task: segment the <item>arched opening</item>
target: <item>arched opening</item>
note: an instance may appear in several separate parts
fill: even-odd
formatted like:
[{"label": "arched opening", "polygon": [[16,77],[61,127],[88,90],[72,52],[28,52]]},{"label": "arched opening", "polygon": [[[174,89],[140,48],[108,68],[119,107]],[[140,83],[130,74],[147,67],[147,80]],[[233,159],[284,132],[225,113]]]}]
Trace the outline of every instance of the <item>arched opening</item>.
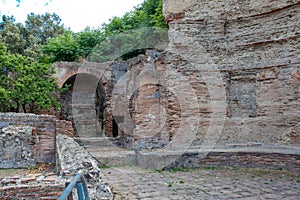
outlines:
[{"label": "arched opening", "polygon": [[65,120],[72,121],[75,133],[75,136],[84,137],[88,137],[90,136],[95,137],[100,137],[106,135],[105,127],[106,123],[105,117],[106,113],[105,107],[106,105],[106,96],[107,98],[104,82],[91,74],[76,74],[67,79],[63,85],[66,90],[62,92],[60,96],[61,108],[61,118]]}]

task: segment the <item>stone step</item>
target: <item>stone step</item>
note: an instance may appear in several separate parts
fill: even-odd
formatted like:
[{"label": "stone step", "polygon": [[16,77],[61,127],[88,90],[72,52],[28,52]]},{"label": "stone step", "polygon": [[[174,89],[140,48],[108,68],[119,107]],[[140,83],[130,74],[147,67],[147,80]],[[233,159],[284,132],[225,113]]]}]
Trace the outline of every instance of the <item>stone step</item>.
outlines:
[{"label": "stone step", "polygon": [[114,147],[115,145],[113,143],[112,138],[104,137],[100,136],[98,137],[78,137],[74,138],[75,140],[75,141],[84,146],[87,148],[94,148],[109,147]]},{"label": "stone step", "polygon": [[[247,166],[248,162],[250,167],[253,166],[263,167],[264,165],[257,163],[255,163],[254,158],[268,167],[272,167],[275,169],[287,164],[286,168],[290,168],[290,166],[296,166],[297,162],[300,158],[300,147],[265,145],[263,146],[239,146],[234,148],[230,147],[216,147],[212,149],[208,147],[204,148],[201,146],[194,146],[188,149],[180,148],[172,150],[147,150],[137,152],[137,165],[143,168],[161,169],[170,167],[170,168],[183,166],[190,167],[196,167],[208,165],[213,165],[222,163],[225,165],[235,165],[235,164]],[[291,157],[291,160],[295,160],[295,163],[289,162],[283,160],[288,157]],[[272,161],[268,166],[268,162]],[[248,157],[250,160],[246,161]]]},{"label": "stone step", "polygon": [[78,109],[88,110],[91,109],[95,109],[95,104],[93,101],[92,103],[88,102],[87,103],[85,102],[82,102],[78,103],[74,103],[72,104],[72,108],[75,109],[75,108]]},{"label": "stone step", "polygon": [[98,160],[100,166],[107,166],[111,167],[118,166],[124,166],[135,165],[137,164],[136,155],[135,151],[125,149],[116,147],[104,147],[100,148],[86,148],[93,157],[97,160]]}]

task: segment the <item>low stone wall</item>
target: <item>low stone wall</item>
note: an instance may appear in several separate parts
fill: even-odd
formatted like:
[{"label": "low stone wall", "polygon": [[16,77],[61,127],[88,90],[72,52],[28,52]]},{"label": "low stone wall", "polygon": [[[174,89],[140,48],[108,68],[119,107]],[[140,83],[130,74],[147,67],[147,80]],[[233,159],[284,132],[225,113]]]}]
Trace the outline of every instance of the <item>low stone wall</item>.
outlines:
[{"label": "low stone wall", "polygon": [[164,168],[167,169],[171,169],[183,167],[189,168],[200,167],[209,167],[214,166],[219,167],[225,166],[238,167],[257,168],[279,170],[284,170],[291,171],[300,172],[300,155],[295,153],[291,154],[281,153],[252,152],[251,151],[227,152],[211,152],[204,157],[201,153],[193,152],[185,153],[175,162]]},{"label": "low stone wall", "polygon": [[0,113],[0,134],[1,138],[0,157],[0,168],[27,168],[38,163],[55,163],[55,143],[57,134],[65,134],[71,136],[73,135],[73,130],[71,122],[59,120],[54,116],[46,115],[41,115],[18,113]]},{"label": "low stone wall", "polygon": [[108,200],[113,199],[113,195],[109,187],[101,178],[100,174],[100,170],[98,166],[98,162],[90,155],[88,151],[83,148],[85,147],[80,146],[74,139],[65,135],[59,134],[56,139],[57,155],[57,162],[59,170],[60,178],[62,182],[67,182],[71,181],[74,176],[78,173],[80,173],[86,177],[90,199],[95,199]]},{"label": "low stone wall", "polygon": [[[51,200],[57,199],[60,194],[64,191],[66,182],[70,182],[77,173],[80,173],[84,175],[87,181],[90,199],[94,199],[109,200],[113,199],[113,195],[108,185],[102,181],[100,174],[100,170],[98,167],[98,162],[81,146],[70,137],[60,134],[56,137],[57,157],[57,173],[46,173],[32,174],[25,176],[18,176],[7,178],[0,180],[0,200],[7,200],[20,199],[24,200],[43,199]],[[77,194],[75,191],[73,194]]]}]

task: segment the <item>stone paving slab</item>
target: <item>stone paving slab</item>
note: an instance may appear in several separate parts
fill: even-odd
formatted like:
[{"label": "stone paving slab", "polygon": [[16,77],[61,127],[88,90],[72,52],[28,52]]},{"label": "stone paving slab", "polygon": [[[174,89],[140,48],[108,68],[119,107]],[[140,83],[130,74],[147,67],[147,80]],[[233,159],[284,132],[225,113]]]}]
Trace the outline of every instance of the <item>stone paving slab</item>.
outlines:
[{"label": "stone paving slab", "polygon": [[179,170],[171,171],[157,171],[144,169],[134,166],[125,166],[127,167],[108,168],[102,169],[103,180],[109,184],[115,194],[115,199],[118,200],[124,199],[128,200],[141,199],[145,200],[150,199],[168,200],[197,199],[203,200],[228,199],[241,199],[245,200],[256,199],[280,199],[295,200],[300,198],[300,172],[289,172],[277,170],[248,169],[244,168],[212,168],[187,169],[183,168]]}]

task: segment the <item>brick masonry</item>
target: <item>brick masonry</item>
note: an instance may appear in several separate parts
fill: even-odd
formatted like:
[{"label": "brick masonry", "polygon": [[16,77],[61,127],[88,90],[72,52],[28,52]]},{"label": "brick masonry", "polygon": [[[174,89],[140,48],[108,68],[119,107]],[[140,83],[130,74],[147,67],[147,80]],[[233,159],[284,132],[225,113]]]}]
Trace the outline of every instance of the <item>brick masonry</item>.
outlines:
[{"label": "brick masonry", "polygon": [[55,173],[49,173],[45,175],[39,174],[33,174],[26,176],[19,176],[11,177],[0,180],[0,200],[7,200],[20,199],[27,200],[38,199],[42,199],[55,200],[62,192],[65,188],[65,184],[63,182],[59,182]]},{"label": "brick masonry", "polygon": [[[169,66],[186,76],[195,90],[200,106],[199,113],[201,117],[199,121],[200,126],[196,143],[201,144],[209,126],[209,118],[218,113],[212,103],[219,105],[223,100],[226,105],[224,126],[216,145],[224,146],[231,144],[244,144],[255,142],[263,144],[299,146],[300,97],[299,88],[300,83],[299,41],[300,2],[296,0],[292,1],[273,1],[269,0],[261,2],[253,1],[223,1],[219,0],[211,1],[198,0],[194,1],[186,1],[164,0],[164,15],[170,27],[169,35],[170,39],[169,49],[171,54]],[[209,91],[209,80],[214,77],[215,71],[222,81],[224,86],[218,84],[213,92]],[[166,79],[175,83],[178,77],[169,75]],[[220,99],[215,95],[218,91],[218,87],[226,92],[221,94]],[[176,109],[169,107],[168,113],[173,113]],[[178,117],[177,124],[180,120]]]}]

